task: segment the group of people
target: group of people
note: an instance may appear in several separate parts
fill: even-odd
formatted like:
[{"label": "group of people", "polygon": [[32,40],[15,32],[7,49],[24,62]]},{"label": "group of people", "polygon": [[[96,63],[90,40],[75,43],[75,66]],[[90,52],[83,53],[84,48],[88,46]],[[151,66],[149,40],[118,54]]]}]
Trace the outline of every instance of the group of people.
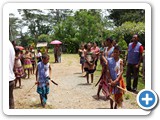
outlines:
[{"label": "group of people", "polygon": [[[96,71],[98,58],[100,59],[100,63],[102,67],[101,76],[99,80],[96,85],[98,85],[97,95],[97,99],[99,99],[101,89],[104,94],[106,98],[110,100],[110,109],[116,109],[120,106],[122,106],[124,90],[126,87],[128,91],[136,91],[137,89],[138,81],[139,67],[142,59],[143,47],[139,41],[138,34],[134,34],[132,40],[131,44],[130,42],[128,48],[127,61],[126,84],[126,86],[123,79],[123,68],[124,66],[123,59],[120,58],[121,48],[117,44],[113,44],[113,40],[111,38],[107,38],[102,44],[101,48],[98,47],[96,42],[92,43],[87,43],[86,45],[82,44],[80,50],[79,48],[80,62],[82,65],[82,73],[85,72],[85,76],[88,84],[90,83],[89,79],[89,75],[91,75],[91,83],[93,83],[94,77],[94,72]],[[28,78],[30,77],[29,74],[31,69],[33,75],[35,66],[36,68],[36,80],[35,84],[37,85],[37,93],[39,93],[42,106],[45,107],[47,99],[47,95],[49,92],[49,80],[56,84],[53,80],[50,79],[52,75],[51,76],[52,71],[51,67],[49,63],[49,56],[46,52],[43,56],[39,50],[38,53],[35,57],[35,53],[33,49],[26,49],[25,54],[20,54],[20,50],[15,48],[14,43],[12,45],[10,41],[9,46],[9,82],[9,108],[13,110],[14,106],[13,89],[14,89],[16,80],[18,80],[24,75],[23,69],[28,71]],[[131,77],[133,77],[133,85],[131,85]],[[37,56],[38,63],[33,59]],[[60,62],[58,57],[54,62]],[[55,46],[55,50],[58,50],[59,46]],[[21,86],[21,82],[19,82],[19,86]],[[58,55],[58,52],[55,54]],[[23,56],[22,58],[21,60],[21,56]]]},{"label": "group of people", "polygon": [[[123,59],[120,58],[121,48],[115,42],[115,41],[110,38],[107,38],[102,44],[101,48],[99,48],[95,42],[92,45],[89,41],[86,45],[82,44],[80,49],[79,50],[80,59],[80,63],[82,66],[82,73],[85,72],[85,76],[87,80],[87,83],[89,83],[89,73],[91,76],[91,83],[93,83],[94,73],[96,69],[98,59],[100,59],[100,63],[102,67],[101,76],[99,80],[96,85],[99,84],[97,92],[97,99],[99,99],[99,97],[101,89],[106,98],[110,100],[110,108],[115,110],[118,106],[122,106],[124,90],[126,89],[129,91],[136,92],[137,90],[138,83],[139,67],[142,60],[143,47],[141,43],[139,42],[139,38],[138,34],[134,34],[132,38],[132,42],[130,43],[129,43],[127,55],[126,59],[127,61],[126,81],[126,85],[125,85],[123,77],[123,70],[124,64]],[[131,85],[131,77],[133,77],[133,85]],[[115,103],[114,107],[113,105],[114,101]]]},{"label": "group of people", "polygon": [[[49,55],[46,53],[42,54],[39,49],[37,55],[35,55],[35,52],[32,47],[27,48],[26,47],[24,55],[23,53],[20,49],[16,47],[15,43],[13,41],[12,44],[9,40],[9,107],[10,109],[14,109],[14,101],[13,90],[16,86],[18,79],[19,81],[19,88],[21,88],[21,78],[25,78],[25,71],[28,70],[28,78],[30,78],[30,71],[34,76],[35,66],[36,68],[36,75],[35,73],[36,79],[35,83],[37,86],[37,93],[39,93],[42,106],[45,107],[46,102],[47,98],[47,94],[49,93],[49,81],[51,77],[51,67],[49,63]],[[36,59],[37,57],[37,61]],[[53,83],[53,80],[52,81]]]}]

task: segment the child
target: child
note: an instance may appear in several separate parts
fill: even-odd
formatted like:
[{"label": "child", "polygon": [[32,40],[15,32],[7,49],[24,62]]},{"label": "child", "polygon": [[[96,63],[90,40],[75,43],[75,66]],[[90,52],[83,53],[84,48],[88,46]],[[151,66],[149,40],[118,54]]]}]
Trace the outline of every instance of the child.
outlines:
[{"label": "child", "polygon": [[81,48],[78,50],[80,57],[80,61],[82,73],[83,73],[84,68],[84,64],[85,60],[84,55],[85,51],[86,51],[84,47],[84,44],[81,44]]},{"label": "child", "polygon": [[51,75],[51,67],[49,63],[49,55],[45,53],[45,54],[42,55],[42,61],[37,64],[36,75],[36,83],[34,84],[37,84],[37,93],[41,94],[40,95],[40,98],[42,106],[45,107],[47,99],[47,94],[49,94],[49,82]]},{"label": "child", "polygon": [[119,86],[123,88],[125,88],[124,82],[122,77],[123,71],[123,60],[119,58],[120,52],[120,48],[119,46],[115,46],[113,54],[113,57],[107,59],[106,63],[110,74],[109,78],[108,82],[109,80],[109,85],[111,86],[110,89],[110,95],[111,93],[110,100],[110,108],[113,109],[113,104],[115,101],[114,109],[117,109],[117,106],[121,106],[122,108],[123,97],[124,91],[118,88],[117,86]]},{"label": "child", "polygon": [[27,69],[28,71],[28,80],[30,77],[30,73],[32,69],[32,65],[31,60],[32,57],[30,52],[29,51],[27,47],[24,55],[24,67],[25,73]]},{"label": "child", "polygon": [[17,47],[15,50],[16,55],[15,53],[15,62],[14,69],[16,77],[15,83],[15,87],[16,89],[17,79],[19,82],[19,88],[21,88],[21,78],[23,77],[24,73],[24,72],[20,58],[20,51]]},{"label": "child", "polygon": [[87,78],[87,82],[89,85],[89,74],[91,74],[91,83],[93,83],[93,79],[94,75],[93,75],[96,69],[94,68],[96,67],[95,64],[96,56],[91,50],[91,43],[88,43],[87,46],[87,51],[86,51],[84,56],[85,58],[84,69],[86,73],[86,75],[85,75]]}]

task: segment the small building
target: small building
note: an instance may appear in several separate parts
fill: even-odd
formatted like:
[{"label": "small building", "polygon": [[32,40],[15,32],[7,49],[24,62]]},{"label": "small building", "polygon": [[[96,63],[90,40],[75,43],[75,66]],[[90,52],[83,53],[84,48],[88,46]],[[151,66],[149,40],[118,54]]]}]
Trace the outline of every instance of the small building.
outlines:
[{"label": "small building", "polygon": [[38,42],[36,47],[38,48],[39,47],[47,47],[48,43],[46,42]]}]

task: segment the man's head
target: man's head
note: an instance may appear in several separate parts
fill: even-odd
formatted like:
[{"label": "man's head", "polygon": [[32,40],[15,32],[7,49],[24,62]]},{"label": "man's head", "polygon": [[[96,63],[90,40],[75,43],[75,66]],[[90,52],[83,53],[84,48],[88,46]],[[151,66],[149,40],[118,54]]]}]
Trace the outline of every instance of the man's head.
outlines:
[{"label": "man's head", "polygon": [[138,43],[136,42],[140,39],[139,38],[138,34],[134,34],[132,38],[132,40],[134,43]]}]

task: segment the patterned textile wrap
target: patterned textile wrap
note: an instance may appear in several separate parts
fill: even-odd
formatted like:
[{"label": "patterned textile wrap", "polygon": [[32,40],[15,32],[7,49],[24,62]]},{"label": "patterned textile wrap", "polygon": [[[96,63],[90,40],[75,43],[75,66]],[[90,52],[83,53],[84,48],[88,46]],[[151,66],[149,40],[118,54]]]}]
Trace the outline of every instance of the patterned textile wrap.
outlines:
[{"label": "patterned textile wrap", "polygon": [[24,71],[22,66],[20,67],[16,67],[15,70],[15,74],[17,78],[23,78],[24,74]]},{"label": "patterned textile wrap", "polygon": [[102,79],[104,80],[101,80],[100,85],[102,85],[102,92],[106,97],[107,99],[110,95],[109,88],[110,86],[108,84],[106,79]]},{"label": "patterned textile wrap", "polygon": [[[117,103],[118,107],[122,107],[123,98],[123,94],[126,92],[116,87],[110,87],[111,99]],[[125,84],[123,78],[121,77],[119,82],[119,86],[125,89],[126,89],[125,86]]]},{"label": "patterned textile wrap", "polygon": [[46,78],[46,82],[40,82],[37,87],[37,94],[38,92],[41,96],[44,104],[46,104],[47,98],[47,94],[49,94],[49,80],[50,79]]},{"label": "patterned textile wrap", "polygon": [[32,64],[30,59],[24,59],[24,69],[32,69]]}]

